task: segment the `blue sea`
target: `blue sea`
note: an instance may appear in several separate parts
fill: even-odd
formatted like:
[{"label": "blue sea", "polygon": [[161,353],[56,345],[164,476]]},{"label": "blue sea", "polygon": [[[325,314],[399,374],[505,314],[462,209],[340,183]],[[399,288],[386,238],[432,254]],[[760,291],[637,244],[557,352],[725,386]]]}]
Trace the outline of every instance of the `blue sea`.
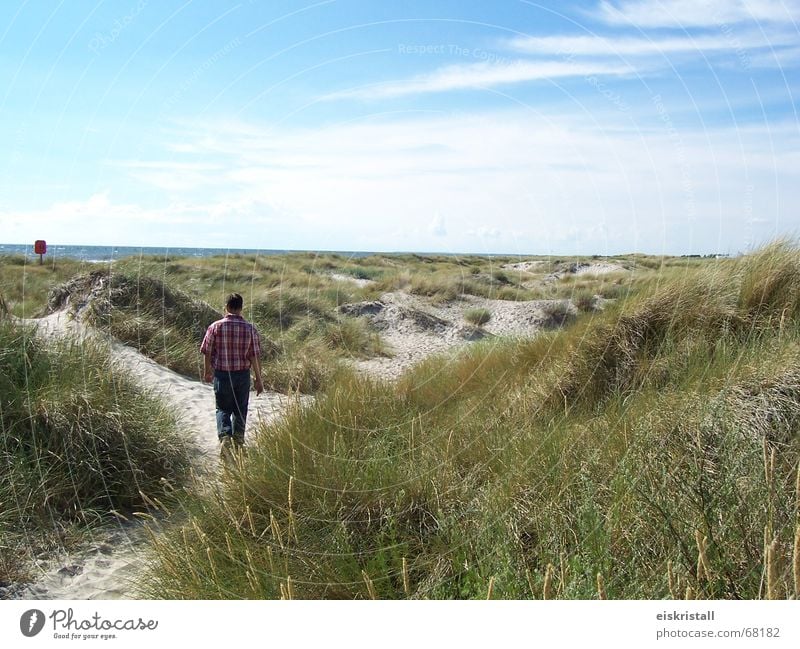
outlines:
[{"label": "blue sea", "polygon": [[[165,258],[170,257],[203,257],[245,254],[250,255],[274,255],[305,251],[250,249],[192,248],[178,247],[149,247],[54,245],[48,244],[45,259],[49,261],[60,258],[68,258],[97,263],[111,261],[123,258],[144,256]],[[23,255],[37,261],[39,256],[34,254],[33,245],[15,244],[0,244],[0,255]],[[348,257],[365,257],[376,253],[361,251],[327,251],[319,254],[337,254]]]}]

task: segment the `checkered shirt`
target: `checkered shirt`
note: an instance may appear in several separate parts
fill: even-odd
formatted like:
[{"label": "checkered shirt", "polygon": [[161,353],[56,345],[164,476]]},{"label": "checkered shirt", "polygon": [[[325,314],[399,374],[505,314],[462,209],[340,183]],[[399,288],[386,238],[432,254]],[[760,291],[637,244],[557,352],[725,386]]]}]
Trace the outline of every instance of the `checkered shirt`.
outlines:
[{"label": "checkered shirt", "polygon": [[261,356],[261,349],[260,338],[255,326],[245,320],[241,315],[226,314],[224,318],[213,323],[208,328],[200,348],[201,353],[205,355],[210,351],[212,367],[216,370],[225,371],[238,371],[250,369],[250,358]]}]

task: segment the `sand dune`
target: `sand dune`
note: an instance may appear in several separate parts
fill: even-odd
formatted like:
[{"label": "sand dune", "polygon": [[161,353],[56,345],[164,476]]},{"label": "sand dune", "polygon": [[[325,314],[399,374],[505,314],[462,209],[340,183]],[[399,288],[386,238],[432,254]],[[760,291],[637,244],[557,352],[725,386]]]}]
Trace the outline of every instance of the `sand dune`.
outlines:
[{"label": "sand dune", "polygon": [[[401,291],[382,294],[378,301],[340,307],[343,312],[368,318],[391,349],[392,356],[356,361],[355,365],[358,370],[376,378],[394,380],[412,366],[433,354],[451,351],[455,353],[469,343],[489,337],[506,337],[529,338],[540,332],[548,320],[543,308],[555,300],[520,301],[496,300],[466,295],[460,299],[437,306],[422,298]],[[464,318],[465,311],[478,308],[487,309],[492,317],[481,329],[469,324]]]},{"label": "sand dune", "polygon": [[[515,302],[466,296],[459,300],[437,306],[420,297],[399,291],[383,294],[378,301],[340,306],[341,313],[357,317],[367,317],[392,349],[392,356],[355,361],[356,368],[365,374],[386,380],[394,380],[410,367],[433,354],[458,351],[474,340],[496,336],[529,337],[537,334],[547,322],[543,309],[550,301]],[[39,570],[38,579],[19,594],[24,599],[105,599],[132,597],[132,582],[149,559],[144,524],[138,519],[130,521],[120,518],[117,523],[100,532],[79,550],[39,559],[34,567]],[[39,335],[49,338],[58,336],[91,337],[107,343],[117,371],[124,372],[173,404],[180,417],[180,427],[192,442],[195,471],[213,480],[219,465],[212,387],[164,367],[105,333],[89,327],[65,309],[39,319],[25,321],[37,326]],[[267,421],[285,411],[292,399],[282,394],[267,393],[257,396],[252,393],[248,431],[260,421]],[[464,319],[465,310],[483,307],[491,312],[491,320],[480,329],[471,325]],[[311,397],[301,397],[303,402]]]},{"label": "sand dune", "polygon": [[[40,572],[35,582],[24,589],[18,596],[28,599],[114,599],[132,597],[132,582],[148,559],[145,528],[139,519],[128,521],[121,518],[117,523],[100,532],[85,546],[71,553],[64,551],[53,557],[40,558],[33,567]],[[213,390],[211,386],[175,373],[107,335],[87,327],[78,320],[71,318],[66,311],[60,311],[39,319],[23,321],[37,326],[39,335],[49,338],[60,336],[92,337],[107,341],[117,371],[133,376],[145,387],[155,392],[173,404],[179,414],[180,428],[190,439],[194,448],[195,469],[201,473],[214,474],[219,468],[218,444],[215,423]],[[275,417],[289,405],[291,398],[275,393],[263,393],[257,397],[253,392],[251,396],[248,431],[253,431],[257,422]]]}]

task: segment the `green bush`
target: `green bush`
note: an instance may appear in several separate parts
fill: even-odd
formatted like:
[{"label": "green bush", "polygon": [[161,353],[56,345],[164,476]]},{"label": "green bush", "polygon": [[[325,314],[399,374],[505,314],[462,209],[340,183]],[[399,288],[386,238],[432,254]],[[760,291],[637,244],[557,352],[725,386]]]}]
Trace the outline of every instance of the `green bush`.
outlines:
[{"label": "green bush", "polygon": [[574,315],[567,300],[552,300],[545,303],[542,307],[542,311],[544,315],[544,326],[549,327],[559,327],[564,325],[573,319]]},{"label": "green bush", "polygon": [[593,292],[584,290],[575,294],[573,301],[579,312],[591,312],[595,310],[597,306],[596,303],[596,299]]},{"label": "green bush", "polygon": [[464,319],[468,322],[477,326],[481,326],[489,322],[491,318],[491,313],[488,309],[482,308],[468,309],[464,314]]},{"label": "green bush", "polygon": [[186,375],[197,377],[202,369],[202,359],[199,353],[199,347],[208,325],[223,316],[205,302],[150,276],[111,272],[107,270],[98,270],[88,274],[80,275],[52,290],[48,300],[50,310],[62,309],[68,302],[74,310],[78,305],[87,304],[83,314],[90,324],[105,331],[163,365]]}]

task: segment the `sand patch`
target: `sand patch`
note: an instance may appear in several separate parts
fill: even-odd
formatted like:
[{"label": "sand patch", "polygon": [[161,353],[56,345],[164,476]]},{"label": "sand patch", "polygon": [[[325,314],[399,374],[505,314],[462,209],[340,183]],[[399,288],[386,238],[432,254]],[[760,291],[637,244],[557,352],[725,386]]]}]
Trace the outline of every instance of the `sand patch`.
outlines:
[{"label": "sand patch", "polygon": [[533,273],[541,271],[543,267],[547,265],[549,262],[541,260],[535,261],[525,261],[500,265],[502,269]]},{"label": "sand patch", "polygon": [[[568,300],[541,300],[516,302],[469,296],[440,305],[433,305],[423,298],[403,292],[384,293],[378,301],[358,303],[340,306],[339,313],[368,319],[373,328],[378,330],[391,351],[391,356],[354,361],[357,370],[375,378],[394,381],[406,370],[434,354],[455,353],[476,341],[506,338],[531,338],[552,324],[552,319],[548,314],[548,307],[555,303],[564,304],[565,308],[574,312],[574,308]],[[467,311],[478,308],[487,309],[491,315],[490,320],[480,328],[468,323],[464,316]]]},{"label": "sand patch", "polygon": [[627,270],[622,265],[614,263],[604,262],[599,262],[585,265],[580,265],[575,269],[574,274],[579,275],[600,275]]},{"label": "sand patch", "polygon": [[345,282],[353,284],[359,287],[364,287],[369,286],[375,283],[375,281],[370,279],[362,278],[358,278],[350,275],[339,273],[329,273],[328,276],[337,281]]}]

